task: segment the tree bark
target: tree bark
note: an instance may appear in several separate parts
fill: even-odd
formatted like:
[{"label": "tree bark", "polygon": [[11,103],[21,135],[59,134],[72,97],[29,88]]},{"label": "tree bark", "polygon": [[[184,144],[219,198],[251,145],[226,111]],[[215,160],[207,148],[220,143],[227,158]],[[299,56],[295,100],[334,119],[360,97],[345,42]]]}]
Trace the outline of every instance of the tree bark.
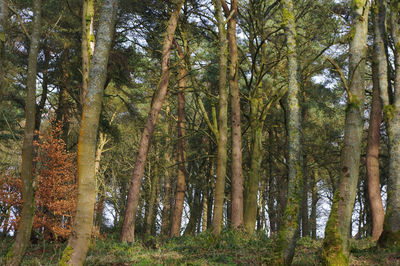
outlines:
[{"label": "tree bark", "polygon": [[326,264],[331,265],[337,265],[348,264],[348,240],[350,233],[350,227],[359,176],[360,157],[363,119],[362,119],[364,100],[364,72],[366,52],[366,43],[368,27],[368,17],[370,1],[359,1],[353,0],[351,13],[353,22],[350,33],[351,40],[349,50],[349,81],[348,94],[342,155],[341,156],[341,170],[338,184],[338,188],[335,193],[330,215],[325,230],[325,237],[323,247],[323,258]]},{"label": "tree bark", "polygon": [[168,87],[170,71],[169,64],[171,49],[176,27],[178,22],[179,16],[184,0],[179,0],[168,22],[164,39],[162,51],[161,72],[161,76],[159,84],[152,101],[151,107],[147,119],[140,141],[133,172],[129,189],[121,237],[122,242],[134,242],[135,217],[137,209],[144,170],[150,144],[158,117],[160,111],[166,95]]},{"label": "tree bark", "polygon": [[387,127],[389,142],[389,174],[387,186],[387,203],[383,231],[379,239],[378,244],[383,247],[388,246],[400,247],[400,171],[399,173],[400,165],[400,30],[400,26],[398,21],[400,8],[397,1],[391,1],[391,33],[394,45],[394,61],[395,65],[394,84],[393,102],[383,107],[384,113],[384,117]]},{"label": "tree bark", "polygon": [[[310,231],[309,228],[309,224],[308,209],[309,211],[308,202],[308,193],[309,185],[308,187],[309,177],[309,172],[307,168],[307,156],[303,155],[303,185],[302,189],[301,210],[301,227],[302,237],[303,237],[309,236]],[[304,121],[305,116],[303,114],[303,123]]]},{"label": "tree bark", "polygon": [[[162,217],[161,236],[168,236],[170,228],[170,216],[171,194],[171,181],[169,167],[171,164],[171,151],[170,146],[171,140],[168,138],[165,143],[164,150],[164,171],[163,169],[164,175],[164,191],[163,204]],[[165,126],[165,130],[164,132],[166,136],[171,136],[170,127],[169,114],[170,116],[170,109],[168,100],[167,99],[165,115],[166,121]]]},{"label": "tree bark", "polygon": [[82,40],[81,43],[82,65],[82,87],[80,97],[81,102],[81,106],[83,107],[85,98],[88,90],[89,76],[90,67],[91,61],[94,51],[95,44],[94,27],[94,0],[83,0],[82,5],[83,3],[82,10],[82,23],[81,36]]},{"label": "tree bark", "polygon": [[82,115],[78,144],[77,160],[78,170],[78,190],[76,210],[72,231],[67,246],[64,251],[61,259],[60,264],[77,265],[83,265],[89,246],[93,223],[94,209],[96,197],[95,161],[96,143],[96,138],[102,104],[104,89],[107,73],[107,67],[114,28],[117,6],[117,0],[105,0],[101,11],[99,29],[97,33],[97,43],[94,54],[92,66],[90,70],[89,79],[88,92],[85,99]]},{"label": "tree bark", "polygon": [[[183,208],[185,193],[186,183],[185,185],[187,175],[186,170],[186,154],[185,131],[185,96],[184,91],[186,88],[188,72],[186,62],[187,64],[187,56],[189,53],[187,41],[185,37],[183,37],[183,42],[184,52],[178,44],[176,44],[180,61],[180,67],[178,77],[178,110],[177,133],[178,138],[177,145],[177,152],[178,172],[176,188],[174,211],[173,212],[170,236],[180,236],[181,223]],[[183,35],[186,33],[182,33]]]},{"label": "tree bark", "polygon": [[[383,90],[387,93],[388,87],[387,64],[384,40],[386,34],[385,25],[386,7],[383,0],[376,0],[374,3],[373,17],[374,37],[374,44],[373,63],[372,67],[373,73],[373,91],[368,134],[367,142],[366,165],[368,181],[368,191],[369,199],[372,215],[372,233],[371,240],[374,241],[378,240],[383,230],[384,214],[384,210],[381,197],[380,181],[379,160],[380,125],[382,121],[382,105],[380,97],[380,91]],[[388,99],[387,95],[385,98]]]},{"label": "tree bark", "polygon": [[155,211],[157,207],[156,205],[158,196],[157,191],[158,182],[159,176],[158,170],[159,166],[154,164],[153,169],[154,169],[151,174],[153,177],[151,178],[150,191],[150,195],[148,203],[148,205],[145,222],[145,233],[146,235],[150,235],[152,230],[153,221],[156,214],[157,214]]},{"label": "tree bark", "polygon": [[230,60],[229,63],[229,84],[231,99],[231,114],[232,136],[232,162],[231,166],[232,176],[232,227],[237,228],[243,224],[243,184],[242,161],[242,143],[241,120],[240,96],[239,85],[239,76],[238,51],[236,37],[236,28],[238,13],[238,0],[232,0],[231,3],[230,18],[228,22],[228,28],[227,32],[228,36],[228,43]]},{"label": "tree bark", "polygon": [[310,224],[311,236],[314,241],[317,237],[317,205],[318,201],[317,186],[318,170],[316,169],[315,168],[311,182],[312,197],[311,204]]},{"label": "tree bark", "polygon": [[41,0],[33,0],[33,30],[30,38],[30,42],[26,91],[25,116],[25,125],[22,152],[21,174],[22,184],[22,209],[19,223],[14,243],[6,257],[6,265],[19,265],[24,255],[29,244],[33,222],[34,212],[34,190],[33,186],[34,178],[33,168],[34,152],[34,144],[33,146],[35,123],[36,101],[36,85],[37,63],[40,39],[41,17]]},{"label": "tree bark", "polygon": [[4,69],[5,65],[4,61],[5,57],[4,58],[5,52],[5,47],[6,33],[5,35],[6,22],[8,15],[7,1],[5,0],[0,0],[0,100],[1,98],[2,100],[3,90],[5,86]]},{"label": "tree bark", "polygon": [[228,117],[227,115],[228,97],[226,83],[227,85],[227,50],[228,44],[226,34],[225,24],[222,11],[222,6],[220,0],[214,0],[215,16],[217,20],[218,26],[219,54],[219,80],[218,84],[219,94],[218,110],[219,108],[218,119],[218,137],[217,160],[216,180],[215,184],[214,205],[212,224],[212,230],[215,235],[219,235],[221,231],[223,212],[224,197],[227,159],[227,121]]},{"label": "tree bark", "polygon": [[283,219],[283,224],[280,228],[278,234],[278,242],[277,247],[280,258],[280,263],[286,265],[290,265],[293,260],[296,242],[300,232],[299,224],[300,220],[300,207],[302,194],[301,189],[303,181],[301,148],[301,113],[299,97],[298,72],[296,37],[296,26],[292,0],[284,0],[282,3],[283,22],[285,26],[285,31],[288,54],[288,91],[287,95],[288,109],[287,123],[288,137],[288,165],[289,167],[287,201]]}]

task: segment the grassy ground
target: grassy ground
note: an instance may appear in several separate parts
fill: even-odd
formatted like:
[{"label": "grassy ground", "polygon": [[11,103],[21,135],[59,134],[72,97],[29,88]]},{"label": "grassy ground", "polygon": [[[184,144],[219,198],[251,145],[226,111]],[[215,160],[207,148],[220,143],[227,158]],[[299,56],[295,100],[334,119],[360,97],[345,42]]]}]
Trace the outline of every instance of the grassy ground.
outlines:
[{"label": "grassy ground", "polygon": [[[218,240],[208,232],[195,237],[187,236],[166,241],[156,238],[148,238],[142,241],[131,244],[120,243],[116,238],[110,237],[106,240],[100,240],[94,241],[87,257],[85,265],[271,265],[274,245],[272,240],[262,234],[252,237],[243,233],[231,231],[225,231]],[[400,250],[377,249],[367,240],[360,240],[351,242],[352,250],[350,261],[350,265],[400,265]],[[54,243],[40,242],[30,247],[25,257],[22,265],[56,265],[61,256],[65,243]],[[309,238],[303,238],[299,240],[293,265],[320,265],[321,241],[316,241]],[[0,244],[0,263],[11,243],[11,239],[5,239]]]}]

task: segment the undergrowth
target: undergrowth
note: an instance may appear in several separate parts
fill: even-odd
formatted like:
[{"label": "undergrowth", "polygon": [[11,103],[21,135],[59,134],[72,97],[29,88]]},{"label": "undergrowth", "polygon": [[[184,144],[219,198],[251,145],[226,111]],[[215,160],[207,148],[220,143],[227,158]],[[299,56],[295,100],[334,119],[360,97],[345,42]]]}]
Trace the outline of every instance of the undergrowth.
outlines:
[{"label": "undergrowth", "polygon": [[[253,236],[241,231],[225,230],[218,238],[207,231],[196,236],[183,236],[178,238],[164,239],[157,237],[145,237],[131,244],[120,242],[118,238],[111,235],[106,239],[94,241],[88,253],[85,265],[271,265],[273,260],[274,242],[263,233],[257,233]],[[352,240],[351,247],[350,265],[400,265],[400,250],[379,249],[367,239],[365,240]],[[31,245],[21,265],[56,265],[60,259],[66,243],[51,243],[42,241]],[[296,254],[293,261],[293,265],[321,265],[321,257],[322,241],[304,237],[297,242]],[[0,239],[0,265],[2,265],[2,259],[13,242],[11,238]]]}]

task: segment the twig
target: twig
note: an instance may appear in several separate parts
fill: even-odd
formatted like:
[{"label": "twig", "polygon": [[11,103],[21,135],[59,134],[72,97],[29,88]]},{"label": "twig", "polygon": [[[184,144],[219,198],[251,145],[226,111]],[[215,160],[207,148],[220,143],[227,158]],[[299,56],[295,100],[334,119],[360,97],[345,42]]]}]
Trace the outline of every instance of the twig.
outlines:
[{"label": "twig", "polygon": [[350,100],[352,93],[351,95],[350,89],[348,85],[345,77],[343,73],[341,68],[340,67],[333,59],[328,56],[326,56],[326,59],[334,66],[336,70],[339,74],[344,85],[346,91],[349,98]]},{"label": "twig", "polygon": [[23,30],[25,34],[28,38],[30,40],[31,38],[26,28],[25,27],[24,23],[23,23],[21,18],[17,11],[9,4],[8,3],[8,8],[16,15],[18,20],[20,23]]}]

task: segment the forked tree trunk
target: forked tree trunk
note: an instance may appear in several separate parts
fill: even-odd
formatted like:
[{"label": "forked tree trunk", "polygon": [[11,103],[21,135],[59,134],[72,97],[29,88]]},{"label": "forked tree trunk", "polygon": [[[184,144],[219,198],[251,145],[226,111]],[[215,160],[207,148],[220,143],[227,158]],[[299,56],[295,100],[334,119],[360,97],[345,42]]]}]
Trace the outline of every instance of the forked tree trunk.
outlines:
[{"label": "forked tree trunk", "polygon": [[33,31],[31,35],[29,52],[26,91],[25,118],[26,118],[22,152],[21,177],[22,181],[22,198],[23,202],[21,215],[14,243],[7,255],[6,261],[6,265],[19,265],[24,255],[29,244],[33,222],[34,212],[34,190],[33,186],[34,176],[33,170],[34,144],[33,146],[35,123],[36,101],[36,86],[37,64],[37,60],[39,48],[41,21],[41,0],[33,0]]},{"label": "forked tree trunk", "polygon": [[214,199],[214,206],[212,224],[212,230],[215,235],[219,235],[221,231],[223,212],[224,197],[227,157],[227,115],[228,97],[226,83],[227,85],[227,50],[228,44],[226,35],[225,24],[222,12],[222,6],[220,0],[214,0],[215,16],[217,20],[218,26],[219,54],[219,81],[218,85],[219,91],[219,98],[218,107],[219,111],[218,116],[218,133],[217,168]]},{"label": "forked tree trunk", "polygon": [[394,81],[394,95],[392,103],[384,106],[384,116],[387,127],[389,140],[389,174],[387,188],[388,193],[387,198],[387,205],[383,231],[378,242],[379,246],[389,246],[400,247],[400,163],[400,33],[399,16],[400,8],[398,5],[398,1],[391,1],[391,21],[392,37],[395,49],[394,52],[395,72]]},{"label": "forked tree trunk", "polygon": [[[380,125],[382,121],[382,105],[380,95],[380,91],[382,90],[387,93],[388,87],[387,64],[384,40],[386,38],[385,21],[386,6],[383,4],[384,0],[376,0],[374,3],[373,17],[374,37],[374,48],[372,68],[373,82],[373,91],[367,143],[366,164],[368,183],[368,193],[372,219],[372,233],[371,240],[374,241],[378,240],[383,230],[384,212],[381,196],[380,182],[379,159]],[[383,102],[388,101],[387,95],[386,98]]]},{"label": "forked tree trunk", "polygon": [[176,188],[174,211],[173,212],[170,236],[179,236],[180,234],[182,215],[184,202],[186,183],[185,185],[187,175],[186,170],[186,154],[185,131],[185,96],[184,91],[186,88],[188,72],[186,62],[187,64],[188,46],[187,42],[186,37],[182,38],[184,43],[183,46],[185,50],[183,51],[180,46],[176,44],[180,61],[180,68],[178,76],[178,110],[177,133],[178,137],[177,146],[177,152],[178,172]]},{"label": "forked tree trunk", "polygon": [[76,209],[72,231],[67,246],[64,251],[60,263],[62,265],[66,264],[71,265],[83,265],[90,242],[93,223],[94,209],[96,197],[95,160],[96,145],[99,120],[102,104],[104,88],[107,74],[107,67],[108,61],[114,29],[117,5],[117,0],[105,0],[102,9],[100,19],[99,29],[97,33],[97,43],[94,54],[92,66],[90,70],[88,90],[85,100],[85,104],[83,109],[78,144],[77,160],[78,170],[78,191]]},{"label": "forked tree trunk", "polygon": [[285,31],[288,54],[288,92],[287,96],[288,108],[287,122],[288,140],[288,162],[289,172],[288,177],[287,204],[284,212],[283,223],[278,232],[277,248],[279,259],[279,263],[286,265],[290,265],[293,260],[296,242],[300,231],[299,225],[300,219],[300,208],[302,193],[301,193],[303,178],[302,168],[301,143],[301,113],[299,97],[298,72],[298,67],[296,47],[296,28],[293,4],[292,0],[284,0],[282,3],[283,22],[285,26]]},{"label": "forked tree trunk", "polygon": [[368,27],[368,17],[370,1],[363,1],[353,0],[351,4],[352,24],[350,36],[351,40],[349,48],[349,52],[350,56],[349,61],[349,87],[345,84],[348,94],[344,134],[343,147],[341,158],[341,162],[340,175],[338,183],[338,188],[335,192],[330,215],[325,230],[325,236],[322,255],[324,260],[327,265],[347,265],[349,252],[348,247],[348,240],[350,233],[350,227],[359,176],[360,157],[363,119],[362,119],[364,100],[364,73],[366,50],[367,46],[366,43]]},{"label": "forked tree trunk", "polygon": [[141,137],[134,167],[128,194],[127,203],[122,230],[121,239],[124,242],[134,242],[135,221],[143,175],[150,144],[160,111],[166,95],[168,87],[170,72],[169,64],[172,44],[180,13],[184,0],[179,0],[168,22],[164,39],[162,51],[161,72],[161,78],[154,96],[144,129]]}]

